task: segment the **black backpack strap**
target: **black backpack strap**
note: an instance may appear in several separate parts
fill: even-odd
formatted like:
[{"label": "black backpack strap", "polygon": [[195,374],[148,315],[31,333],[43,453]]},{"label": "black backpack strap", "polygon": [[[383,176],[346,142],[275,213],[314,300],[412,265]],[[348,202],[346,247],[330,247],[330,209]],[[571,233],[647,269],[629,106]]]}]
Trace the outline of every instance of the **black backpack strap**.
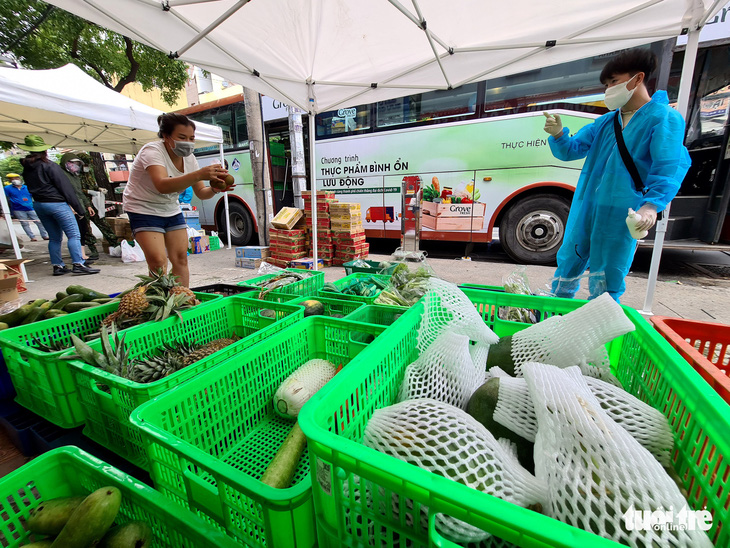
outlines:
[{"label": "black backpack strap", "polygon": [[[619,151],[625,166],[631,176],[635,186],[636,190],[644,194],[646,193],[646,189],[636,166],[627,148],[623,137],[621,125],[619,119],[620,113],[620,109],[617,109],[613,122],[615,136]],[[657,216],[657,220],[661,220],[663,216],[663,212],[659,212]]]}]

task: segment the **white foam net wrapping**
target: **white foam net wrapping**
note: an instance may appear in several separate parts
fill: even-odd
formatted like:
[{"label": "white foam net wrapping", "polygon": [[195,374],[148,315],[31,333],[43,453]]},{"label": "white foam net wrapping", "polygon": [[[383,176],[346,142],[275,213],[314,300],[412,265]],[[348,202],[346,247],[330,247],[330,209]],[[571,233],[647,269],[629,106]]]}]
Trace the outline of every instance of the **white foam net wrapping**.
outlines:
[{"label": "white foam net wrapping", "polygon": [[521,366],[529,361],[551,364],[560,367],[568,367],[578,365],[590,357],[595,356],[598,349],[615,338],[635,329],[633,324],[624,313],[620,305],[613,300],[608,293],[604,294],[564,316],[554,316],[519,332],[512,336],[512,348],[511,352],[517,376],[522,376]]},{"label": "white foam net wrapping", "polygon": [[[543,504],[547,496],[546,487],[519,464],[513,447],[507,448],[501,443],[482,425],[462,410],[432,399],[406,401],[375,411],[365,430],[363,443],[367,446],[419,467],[468,486],[524,507],[536,504]],[[448,516],[440,514],[436,517],[436,525],[440,534],[454,542],[477,542],[488,538],[491,534]]]},{"label": "white foam net wrapping", "polygon": [[463,292],[455,285],[438,278],[433,277],[429,279],[428,291],[424,297],[424,313],[419,330],[417,341],[417,349],[421,353],[432,344],[445,329],[467,336],[471,341],[480,342],[487,345],[496,343],[499,339],[486,325],[477,311],[475,306]]},{"label": "white foam net wrapping", "polygon": [[547,483],[550,503],[545,508],[549,515],[564,522],[629,546],[653,546],[709,548],[713,545],[703,531],[678,528],[627,528],[623,515],[630,510],[674,510],[675,515],[687,504],[677,486],[656,459],[602,409],[578,368],[561,369],[547,364],[531,363],[524,365],[524,374],[537,413],[538,429],[535,444],[535,471],[538,478]]},{"label": "white foam net wrapping", "polygon": [[[483,383],[485,374],[482,361],[480,367],[475,365],[470,350],[469,338],[446,329],[437,338],[415,361],[407,366],[398,396],[398,401],[425,398],[431,398],[461,408],[465,408],[473,392]],[[477,346],[484,346],[484,357],[486,361],[486,345],[477,342]]]},{"label": "white foam net wrapping", "polygon": [[[646,449],[664,466],[669,466],[673,442],[673,437],[666,417],[660,412],[622,389],[601,380],[585,376],[583,380],[608,416],[625,430]],[[534,406],[525,378],[500,377],[498,398],[494,413],[494,420],[527,440],[534,442],[538,424]]]}]

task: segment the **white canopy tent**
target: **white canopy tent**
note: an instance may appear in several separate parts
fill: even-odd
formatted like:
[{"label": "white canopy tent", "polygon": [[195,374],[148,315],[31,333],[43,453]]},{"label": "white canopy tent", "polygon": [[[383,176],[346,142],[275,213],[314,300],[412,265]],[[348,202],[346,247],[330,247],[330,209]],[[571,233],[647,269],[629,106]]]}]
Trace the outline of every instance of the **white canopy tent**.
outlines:
[{"label": "white canopy tent", "polygon": [[[518,5],[494,0],[409,0],[384,0],[365,2],[338,0],[269,0],[263,3],[246,0],[117,0],[108,3],[95,0],[50,0],[52,4],[158,49],[313,114],[338,108],[452,87],[618,50],[690,33],[685,74],[692,74],[699,29],[720,9],[726,0],[614,0],[607,2],[525,0]],[[685,114],[691,78],[684,78],[680,93],[680,112]],[[658,228],[655,250],[656,269],[666,226]],[[651,302],[656,274],[653,267],[646,301]],[[314,146],[310,146],[311,170],[315,169]],[[310,142],[314,144],[314,123],[310,123]],[[313,245],[316,260],[316,230]]]},{"label": "white canopy tent", "polygon": [[[0,140],[18,143],[28,134],[39,134],[51,147],[124,154],[134,154],[147,142],[157,139],[157,117],[163,112],[138,102],[108,88],[74,65],[70,64],[57,69],[45,70],[28,70],[0,68]],[[220,127],[198,122],[196,126],[196,144],[220,144],[222,157],[223,134]],[[0,193],[4,212],[17,259],[21,257],[4,193]],[[226,193],[226,211],[229,206]]]}]

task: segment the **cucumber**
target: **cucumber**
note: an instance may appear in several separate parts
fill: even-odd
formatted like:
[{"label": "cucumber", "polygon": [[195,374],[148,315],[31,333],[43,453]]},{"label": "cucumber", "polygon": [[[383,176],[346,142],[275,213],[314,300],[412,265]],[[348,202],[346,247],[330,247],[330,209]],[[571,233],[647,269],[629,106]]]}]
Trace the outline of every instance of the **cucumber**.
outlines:
[{"label": "cucumber", "polygon": [[40,308],[46,311],[50,310],[51,308],[55,303],[54,301],[47,301],[40,306]]},{"label": "cucumber", "polygon": [[45,303],[48,302],[46,299],[38,299],[34,301],[33,300],[30,304],[29,302],[30,306],[35,307],[39,307]]},{"label": "cucumber", "polygon": [[1,322],[0,323],[0,330],[4,330],[9,328],[10,327],[7,323]]},{"label": "cucumber", "polygon": [[46,540],[41,540],[33,543],[31,544],[23,545],[22,548],[51,548],[52,546],[53,540],[51,539],[44,539]]},{"label": "cucumber", "polygon": [[67,293],[64,291],[58,291],[56,295],[56,301],[59,301],[67,297],[68,297],[68,293]]},{"label": "cucumber", "polygon": [[34,308],[30,305],[23,305],[14,311],[4,315],[0,316],[0,322],[5,323],[12,327],[19,325],[31,311]]},{"label": "cucumber", "polygon": [[61,316],[68,315],[68,312],[63,310],[57,309],[51,309],[46,312],[46,317],[44,318],[49,319]]},{"label": "cucumber", "polygon": [[115,300],[116,299],[114,299],[110,297],[106,297],[108,298],[103,298],[93,299],[89,302],[92,302],[102,304],[106,304]]},{"label": "cucumber", "polygon": [[53,542],[52,548],[86,548],[97,545],[112,525],[121,505],[121,492],[115,487],[103,487],[89,494],[72,514],[60,533]]},{"label": "cucumber", "polygon": [[152,540],[153,533],[149,525],[140,521],[135,521],[114,527],[106,534],[100,543],[97,548],[148,548]]},{"label": "cucumber", "polygon": [[69,295],[78,294],[83,296],[84,301],[90,301],[94,299],[101,298],[108,298],[109,296],[105,294],[97,292],[91,289],[78,285],[71,285],[65,290]]},{"label": "cucumber", "polygon": [[39,506],[31,510],[29,516],[26,521],[26,526],[27,530],[35,534],[56,536],[55,535],[59,534],[73,513],[86,497],[80,496],[78,497],[63,497],[42,502]]},{"label": "cucumber", "polygon": [[54,305],[53,305],[52,309],[56,309],[63,310],[69,303],[79,302],[83,300],[83,295],[77,294],[72,294],[67,297],[59,301]]},{"label": "cucumber", "polygon": [[23,320],[20,325],[26,325],[42,320],[47,311],[39,307],[33,307],[28,315]]},{"label": "cucumber", "polygon": [[64,307],[64,311],[71,313],[76,312],[90,308],[101,306],[101,303],[91,302],[72,302]]}]

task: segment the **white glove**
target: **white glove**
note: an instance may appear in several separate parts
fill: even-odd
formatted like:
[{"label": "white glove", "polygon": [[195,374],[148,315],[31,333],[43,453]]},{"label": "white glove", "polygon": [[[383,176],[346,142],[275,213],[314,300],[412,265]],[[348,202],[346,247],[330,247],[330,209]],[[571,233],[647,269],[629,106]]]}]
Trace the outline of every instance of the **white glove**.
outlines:
[{"label": "white glove", "polygon": [[544,111],[543,115],[547,118],[544,127],[544,131],[556,138],[563,134],[563,128],[561,120],[559,114],[550,114]]}]

